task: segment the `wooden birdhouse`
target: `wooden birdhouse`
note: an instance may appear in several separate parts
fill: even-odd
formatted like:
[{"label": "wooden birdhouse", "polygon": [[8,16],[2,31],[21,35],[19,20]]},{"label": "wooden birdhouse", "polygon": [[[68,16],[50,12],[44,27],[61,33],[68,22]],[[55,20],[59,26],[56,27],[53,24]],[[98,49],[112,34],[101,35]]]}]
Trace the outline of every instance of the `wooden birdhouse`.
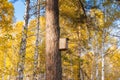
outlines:
[{"label": "wooden birdhouse", "polygon": [[66,38],[60,38],[59,43],[59,49],[62,50],[67,50],[68,48],[68,40],[70,39]]}]

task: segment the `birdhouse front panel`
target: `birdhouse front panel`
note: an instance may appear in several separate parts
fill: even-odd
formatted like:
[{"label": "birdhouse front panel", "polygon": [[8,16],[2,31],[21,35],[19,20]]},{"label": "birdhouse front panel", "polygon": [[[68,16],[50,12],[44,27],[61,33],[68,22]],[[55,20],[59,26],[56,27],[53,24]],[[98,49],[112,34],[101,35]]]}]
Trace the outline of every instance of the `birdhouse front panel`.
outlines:
[{"label": "birdhouse front panel", "polygon": [[59,49],[62,50],[67,50],[68,48],[68,39],[66,38],[60,38],[59,43]]}]

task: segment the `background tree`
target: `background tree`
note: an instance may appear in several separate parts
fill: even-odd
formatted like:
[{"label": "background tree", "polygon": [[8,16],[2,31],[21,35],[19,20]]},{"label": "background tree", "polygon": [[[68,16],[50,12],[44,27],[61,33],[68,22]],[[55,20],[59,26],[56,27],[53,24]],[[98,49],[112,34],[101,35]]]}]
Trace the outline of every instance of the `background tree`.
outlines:
[{"label": "background tree", "polygon": [[34,67],[33,80],[38,80],[38,76],[37,78],[38,72],[37,74],[38,70],[37,72],[38,67],[38,63],[39,51],[39,45],[38,47],[40,40],[40,36],[39,38],[40,34],[39,35],[40,31],[39,33],[40,29],[40,19],[39,21],[40,17],[40,0],[37,0],[37,19],[36,23],[37,21],[36,32],[36,38],[35,47],[34,60]]},{"label": "background tree", "polygon": [[29,3],[30,5],[30,0],[27,0],[25,1],[26,3],[25,16],[24,23],[25,21],[22,32],[22,36],[20,46],[19,58],[18,69],[18,80],[23,80],[24,74],[24,66],[25,60],[26,48],[26,44],[27,40],[26,42],[27,34],[28,27],[29,13],[29,8],[30,10]]}]

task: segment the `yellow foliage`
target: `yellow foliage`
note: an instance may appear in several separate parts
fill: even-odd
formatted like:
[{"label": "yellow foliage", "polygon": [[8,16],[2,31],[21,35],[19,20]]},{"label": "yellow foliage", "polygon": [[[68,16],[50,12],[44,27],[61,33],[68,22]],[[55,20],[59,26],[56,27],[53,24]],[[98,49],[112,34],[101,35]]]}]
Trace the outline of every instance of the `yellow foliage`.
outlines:
[{"label": "yellow foliage", "polygon": [[90,12],[91,17],[94,17],[95,19],[96,25],[100,27],[100,28],[104,28],[105,27],[104,24],[104,14],[101,10],[97,9],[91,9]]},{"label": "yellow foliage", "polygon": [[9,3],[8,0],[0,0],[0,27],[8,29],[10,27],[13,20],[14,12],[14,8],[12,4],[13,3]]}]

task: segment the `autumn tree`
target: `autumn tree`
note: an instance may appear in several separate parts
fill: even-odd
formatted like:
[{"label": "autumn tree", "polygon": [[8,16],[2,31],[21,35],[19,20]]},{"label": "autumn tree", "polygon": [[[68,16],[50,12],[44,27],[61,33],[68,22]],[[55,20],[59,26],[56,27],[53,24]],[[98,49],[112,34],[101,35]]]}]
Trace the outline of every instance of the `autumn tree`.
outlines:
[{"label": "autumn tree", "polygon": [[38,49],[39,45],[40,37],[39,38],[40,34],[39,35],[40,31],[39,33],[40,29],[40,0],[37,0],[37,22],[36,26],[37,24],[36,29],[36,38],[35,47],[34,60],[34,67],[33,80],[38,80],[38,76],[37,78],[38,72],[37,74],[38,70],[37,72],[38,67],[38,63],[39,51],[39,47]]},{"label": "autumn tree", "polygon": [[3,28],[3,30],[6,29],[11,29],[9,28],[13,25],[11,25],[13,22],[14,11],[14,7],[13,7],[12,3],[8,2],[8,0],[3,0],[5,1],[1,0],[0,1],[0,6],[1,4],[0,9],[0,28]]},{"label": "autumn tree", "polygon": [[19,57],[18,70],[18,80],[23,80],[24,74],[24,68],[25,58],[26,50],[26,46],[27,40],[26,42],[27,34],[28,26],[29,14],[29,10],[30,6],[29,8],[30,0],[27,0],[25,1],[26,3],[25,13],[24,24],[22,32],[22,36],[20,46]]},{"label": "autumn tree", "polygon": [[1,61],[0,65],[0,69],[1,71],[0,75],[0,79],[5,79],[9,76],[5,74],[8,73],[9,75],[10,70],[8,69],[11,69],[7,66],[11,64],[7,63],[10,62],[8,59],[7,55],[10,53],[8,53],[9,51],[7,50],[11,50],[9,48],[11,47],[10,43],[12,42],[10,41],[12,38],[10,33],[12,30],[11,31],[12,27],[13,20],[14,14],[14,8],[12,4],[13,3],[8,2],[8,0],[3,0],[5,1],[1,0],[0,1],[0,35],[1,33],[0,40],[0,45],[1,43],[0,48],[0,54],[1,58],[0,63]]}]

